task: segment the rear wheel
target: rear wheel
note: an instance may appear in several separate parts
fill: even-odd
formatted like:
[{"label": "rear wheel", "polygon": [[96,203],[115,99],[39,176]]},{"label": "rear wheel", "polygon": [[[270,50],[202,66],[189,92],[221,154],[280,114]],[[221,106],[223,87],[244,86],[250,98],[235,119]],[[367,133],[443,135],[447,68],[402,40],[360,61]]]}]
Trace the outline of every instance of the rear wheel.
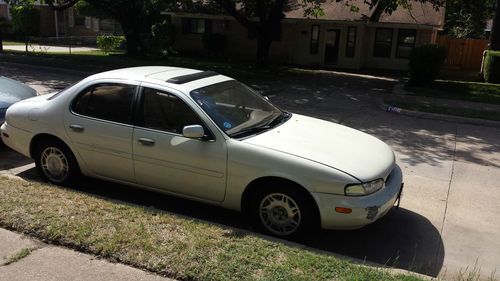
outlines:
[{"label": "rear wheel", "polygon": [[37,170],[41,178],[46,181],[59,185],[66,185],[74,182],[79,177],[80,173],[75,157],[66,145],[58,141],[53,141],[45,142],[39,145],[38,146],[36,151],[35,160]]},{"label": "rear wheel", "polygon": [[314,206],[307,194],[304,194],[293,187],[285,187],[276,187],[267,189],[261,188],[254,195],[251,204],[250,214],[254,226],[262,232],[275,236],[290,239],[298,239],[302,238],[307,234],[315,230],[315,217]]}]

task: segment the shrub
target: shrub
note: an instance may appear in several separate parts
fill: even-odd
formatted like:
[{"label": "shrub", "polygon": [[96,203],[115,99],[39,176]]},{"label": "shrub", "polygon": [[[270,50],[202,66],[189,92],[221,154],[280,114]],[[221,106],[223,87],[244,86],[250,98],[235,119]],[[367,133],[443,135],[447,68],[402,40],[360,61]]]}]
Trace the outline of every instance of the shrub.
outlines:
[{"label": "shrub", "polygon": [[416,86],[431,82],[436,79],[436,78],[444,64],[446,57],[446,50],[444,47],[432,44],[427,44],[429,45],[424,45],[414,48],[410,56],[409,66],[410,72],[410,86]]},{"label": "shrub", "polygon": [[40,14],[38,9],[31,5],[24,5],[22,6],[12,6],[10,12],[11,10],[12,22],[11,20],[12,32],[16,35],[21,36],[26,38],[29,36],[35,36],[39,34],[40,30]]},{"label": "shrub", "polygon": [[500,51],[487,51],[486,58],[485,56],[484,68],[483,72],[485,81],[489,83],[493,83],[500,84]]},{"label": "shrub", "polygon": [[204,48],[210,53],[214,54],[218,54],[224,52],[226,48],[226,45],[227,39],[225,35],[213,33],[205,33],[203,37]]},{"label": "shrub", "polygon": [[99,48],[100,49],[106,53],[116,50],[122,46],[125,42],[125,37],[123,36],[103,35],[99,35],[101,36],[98,36],[96,42]]}]

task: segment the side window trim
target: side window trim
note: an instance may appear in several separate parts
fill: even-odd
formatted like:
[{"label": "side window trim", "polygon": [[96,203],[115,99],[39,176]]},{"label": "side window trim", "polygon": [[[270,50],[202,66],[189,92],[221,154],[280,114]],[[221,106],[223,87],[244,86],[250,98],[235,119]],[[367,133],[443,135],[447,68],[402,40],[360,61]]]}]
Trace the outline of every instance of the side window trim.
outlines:
[{"label": "side window trim", "polygon": [[138,95],[136,101],[136,108],[134,112],[134,121],[133,126],[146,130],[177,136],[184,136],[180,134],[169,131],[145,127],[143,118],[144,100],[144,92],[146,88],[161,92],[164,92],[175,97],[184,103],[198,118],[202,123],[203,128],[206,130],[206,134],[209,142],[215,142],[216,138],[212,131],[206,124],[200,116],[187,102],[172,91],[157,88],[141,84],[138,87]]},{"label": "side window trim", "polygon": [[[94,81],[88,84],[83,86],[81,90],[74,96],[69,104],[69,109],[70,113],[79,117],[108,123],[130,127],[133,127],[134,111],[136,100],[138,93],[139,87],[140,85],[128,83],[120,82],[106,81],[106,79],[101,81]],[[93,92],[96,86],[101,85],[107,85],[111,84],[131,86],[134,87],[134,97],[132,98],[131,109],[131,113],[132,113],[130,118],[129,123],[123,123],[119,122],[95,117],[84,114],[79,113],[74,111],[74,106],[76,102],[79,98],[90,90]]]}]

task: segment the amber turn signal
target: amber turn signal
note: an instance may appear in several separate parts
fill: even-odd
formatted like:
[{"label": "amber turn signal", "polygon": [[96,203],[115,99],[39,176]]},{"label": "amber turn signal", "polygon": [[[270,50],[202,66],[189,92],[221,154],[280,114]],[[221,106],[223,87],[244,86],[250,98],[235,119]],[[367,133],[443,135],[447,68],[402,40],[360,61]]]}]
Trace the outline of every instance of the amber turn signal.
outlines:
[{"label": "amber turn signal", "polygon": [[349,214],[352,213],[352,209],[348,208],[340,207],[335,207],[335,211],[339,213]]}]

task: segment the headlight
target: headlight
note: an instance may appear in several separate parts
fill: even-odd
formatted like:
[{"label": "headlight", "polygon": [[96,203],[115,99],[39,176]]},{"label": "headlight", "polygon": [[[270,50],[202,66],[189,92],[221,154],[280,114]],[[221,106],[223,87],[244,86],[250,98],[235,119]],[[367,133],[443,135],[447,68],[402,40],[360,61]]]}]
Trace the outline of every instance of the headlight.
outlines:
[{"label": "headlight", "polygon": [[362,196],[371,194],[379,190],[383,187],[385,183],[383,179],[378,179],[373,181],[365,183],[359,184],[350,184],[345,187],[345,195],[348,196]]}]

